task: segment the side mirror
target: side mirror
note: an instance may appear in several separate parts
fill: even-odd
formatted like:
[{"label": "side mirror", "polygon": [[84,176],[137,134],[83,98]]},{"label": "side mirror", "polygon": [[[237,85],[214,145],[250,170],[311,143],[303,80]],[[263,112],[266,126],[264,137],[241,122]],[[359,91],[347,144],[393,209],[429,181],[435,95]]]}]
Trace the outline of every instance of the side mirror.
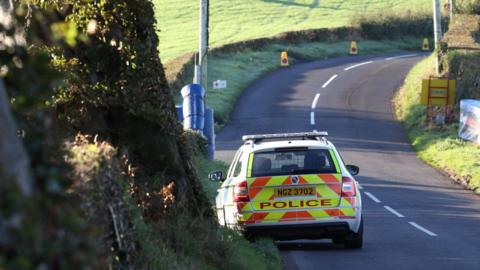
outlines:
[{"label": "side mirror", "polygon": [[360,171],[360,168],[358,166],[352,165],[346,165],[346,167],[349,172],[352,176],[358,175]]},{"label": "side mirror", "polygon": [[222,171],[215,171],[217,172],[213,172],[208,175],[208,179],[213,182],[221,182],[225,180],[226,178]]}]

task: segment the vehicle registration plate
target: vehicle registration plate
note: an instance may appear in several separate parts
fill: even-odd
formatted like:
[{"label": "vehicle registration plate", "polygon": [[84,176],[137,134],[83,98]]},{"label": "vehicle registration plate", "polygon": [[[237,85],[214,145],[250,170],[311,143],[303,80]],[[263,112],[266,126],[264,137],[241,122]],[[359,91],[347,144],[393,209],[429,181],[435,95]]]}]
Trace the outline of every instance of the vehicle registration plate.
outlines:
[{"label": "vehicle registration plate", "polygon": [[315,194],[315,188],[313,187],[290,187],[288,188],[276,188],[275,191],[275,196],[276,198],[295,197],[310,196],[314,196]]}]

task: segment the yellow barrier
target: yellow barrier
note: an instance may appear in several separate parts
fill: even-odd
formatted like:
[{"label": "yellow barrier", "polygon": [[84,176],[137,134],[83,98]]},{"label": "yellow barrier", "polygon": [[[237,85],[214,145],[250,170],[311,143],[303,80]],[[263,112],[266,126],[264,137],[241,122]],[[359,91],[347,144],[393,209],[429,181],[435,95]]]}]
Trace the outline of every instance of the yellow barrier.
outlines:
[{"label": "yellow barrier", "polygon": [[358,53],[358,46],[356,41],[352,41],[351,43],[350,50],[350,55],[357,55]]},{"label": "yellow barrier", "polygon": [[422,48],[423,51],[429,51],[430,49],[429,42],[428,38],[424,38]]},{"label": "yellow barrier", "polygon": [[289,66],[288,53],[285,51],[284,50],[281,54],[281,66]]}]

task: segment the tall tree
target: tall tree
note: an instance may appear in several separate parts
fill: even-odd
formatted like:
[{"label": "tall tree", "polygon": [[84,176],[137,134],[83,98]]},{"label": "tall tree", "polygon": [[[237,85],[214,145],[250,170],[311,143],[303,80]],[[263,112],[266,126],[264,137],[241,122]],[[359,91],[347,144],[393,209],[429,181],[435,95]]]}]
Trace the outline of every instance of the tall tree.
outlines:
[{"label": "tall tree", "polygon": [[[0,127],[2,127],[2,132],[0,132],[0,179],[5,180],[0,182],[3,186],[7,185],[11,188],[14,184],[25,195],[31,195],[33,189],[30,168],[30,162],[23,145],[17,135],[17,126],[10,111],[10,104],[3,81],[0,78]],[[0,30],[15,30],[16,34],[8,38],[0,39],[0,46],[5,47],[10,46],[5,42],[23,43],[23,39],[20,33],[21,31],[15,27],[14,21],[12,0],[2,0],[0,3]],[[0,193],[2,193],[2,185],[0,185]]]}]

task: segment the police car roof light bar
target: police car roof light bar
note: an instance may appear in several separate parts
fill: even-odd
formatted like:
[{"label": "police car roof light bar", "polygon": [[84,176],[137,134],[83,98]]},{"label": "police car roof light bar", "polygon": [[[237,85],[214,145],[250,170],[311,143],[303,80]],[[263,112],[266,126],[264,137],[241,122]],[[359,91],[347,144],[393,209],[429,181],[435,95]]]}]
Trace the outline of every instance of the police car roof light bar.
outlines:
[{"label": "police car roof light bar", "polygon": [[242,137],[243,142],[244,141],[252,141],[252,140],[256,142],[261,140],[272,139],[278,139],[299,138],[310,138],[314,139],[327,137],[328,136],[328,132],[323,131],[321,132],[308,132],[294,133],[272,134],[249,135],[246,135]]}]

